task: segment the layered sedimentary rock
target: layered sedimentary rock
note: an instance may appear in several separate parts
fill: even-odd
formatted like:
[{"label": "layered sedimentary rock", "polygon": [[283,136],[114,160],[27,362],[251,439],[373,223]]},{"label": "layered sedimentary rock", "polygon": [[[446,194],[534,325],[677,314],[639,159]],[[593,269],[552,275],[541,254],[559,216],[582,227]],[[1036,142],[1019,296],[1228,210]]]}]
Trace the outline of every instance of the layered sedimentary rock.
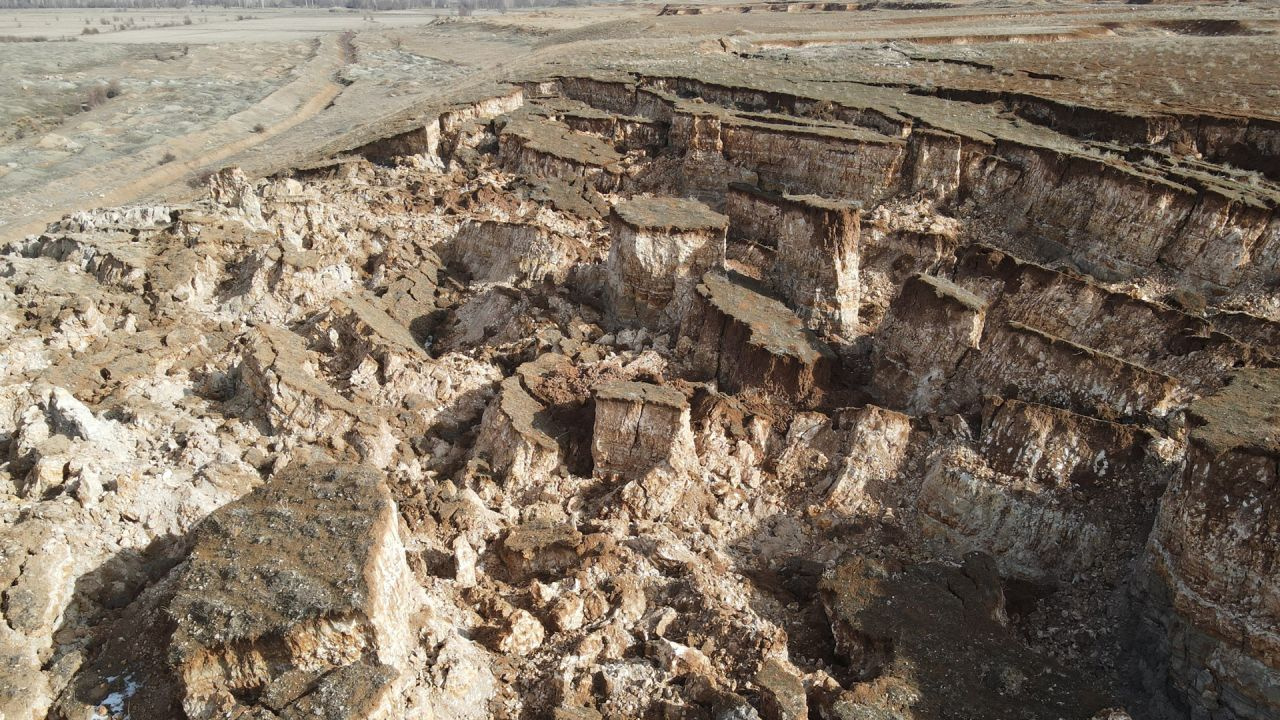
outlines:
[{"label": "layered sedimentary rock", "polygon": [[1114,541],[1100,517],[1063,490],[993,471],[967,455],[957,453],[935,456],[920,488],[917,506],[922,516],[922,531],[955,556],[978,549],[995,557],[1003,573],[1034,580],[1066,579],[1099,565]]},{"label": "layered sedimentary rock", "polygon": [[918,274],[904,285],[880,328],[874,360],[872,391],[892,406],[918,412],[926,408],[975,412],[984,393],[994,391],[1007,396],[1055,406],[1097,418],[1153,421],[1165,417],[1187,394],[1173,377],[1071,341],[1022,322],[991,317],[989,302],[945,279]]},{"label": "layered sedimentary rock", "polygon": [[873,392],[887,405],[913,412],[947,405],[944,392],[965,355],[981,346],[987,306],[980,298],[944,279],[919,273],[905,283],[878,331],[882,341],[876,345],[873,374]]},{"label": "layered sedimentary rock", "polygon": [[689,424],[689,405],[685,396],[672,388],[628,381],[613,381],[595,388],[595,421],[592,444],[595,471],[602,474],[641,477],[654,468],[664,464],[685,471],[693,453],[692,436]]},{"label": "layered sedimentary rock", "polygon": [[697,479],[697,461],[690,421],[690,408],[685,396],[672,388],[629,381],[613,381],[595,387],[595,416],[592,437],[592,453],[595,474],[608,478],[617,478],[627,483],[622,492],[623,501],[635,514],[646,517],[657,517],[671,511],[676,504],[688,498],[689,485]]},{"label": "layered sedimentary rock", "polygon": [[720,267],[724,263],[726,218],[696,201],[676,198],[638,198],[614,206],[610,221],[612,240],[607,267],[606,299],[612,318],[619,324],[645,325],[657,328],[672,327],[685,314],[693,299],[694,288],[704,272]]},{"label": "layered sedimentary rock", "polygon": [[1148,428],[1106,422],[1049,406],[989,396],[984,403],[980,445],[983,456],[994,469],[1007,474],[1022,476],[1044,485],[1090,489],[1117,485],[1133,490],[1131,483],[1144,469],[1142,464],[1159,435]]},{"label": "layered sedimentary rock", "polygon": [[1156,371],[1080,345],[1018,322],[989,324],[983,335],[981,351],[966,356],[953,381],[954,402],[960,407],[973,407],[983,388],[1000,388],[1004,394],[1021,399],[1048,404],[1101,419],[1151,422],[1166,417],[1185,397],[1175,379]]},{"label": "layered sedimentary rock", "polygon": [[716,380],[722,388],[732,392],[751,389],[771,398],[804,406],[818,403],[829,386],[835,362],[835,353],[802,325],[797,316],[779,301],[751,289],[744,278],[707,273],[697,287],[699,301],[687,314],[681,328],[681,333],[693,340],[691,363],[698,373]]},{"label": "layered sedimentary rock", "polygon": [[570,239],[551,233],[536,225],[487,221],[465,223],[443,253],[443,261],[459,264],[473,280],[483,282],[503,282],[521,285],[535,284],[544,281],[563,282],[572,266],[582,258],[582,248]]},{"label": "layered sedimentary rock", "polygon": [[857,329],[859,298],[859,237],[860,215],[856,206],[846,202],[836,202],[813,196],[776,195],[748,185],[737,184],[730,186],[726,208],[735,240],[746,240],[772,249],[771,264],[765,271],[767,282],[810,327],[821,334],[851,337]]},{"label": "layered sedimentary rock", "polygon": [[1232,368],[1271,362],[1267,354],[1214,330],[1209,322],[1164,305],[1123,293],[1111,291],[1076,274],[1059,272],[1031,263],[1021,262],[1006,253],[980,246],[966,249],[955,268],[955,280],[990,301],[990,320],[1017,321],[1067,340],[1177,378],[1183,384],[1202,392],[1220,388]]},{"label": "layered sedimentary rock", "polygon": [[1278,373],[1274,370],[1247,370],[1238,372],[1223,392],[1194,404],[1190,414],[1192,427],[1185,473],[1173,479],[1163,498],[1135,591],[1143,611],[1134,649],[1143,681],[1159,697],[1194,717],[1266,718],[1280,711],[1280,650],[1275,631],[1280,622],[1280,583],[1274,538],[1280,515],[1276,492],[1278,444],[1275,423]]},{"label": "layered sedimentary rock", "polygon": [[499,137],[499,156],[506,165],[529,176],[580,181],[603,192],[618,189],[622,182],[621,155],[611,146],[593,135],[573,130],[566,125],[543,119],[541,121],[525,116],[508,123]]},{"label": "layered sedimentary rock", "polygon": [[676,105],[672,119],[671,140],[698,153],[686,156],[686,172],[693,190],[704,188],[712,181],[707,170],[715,170],[731,179],[748,180],[829,197],[859,199],[869,202],[881,199],[894,189],[905,154],[905,144],[901,139],[885,136],[868,129],[805,121],[767,113],[735,113],[705,102],[681,102]]}]

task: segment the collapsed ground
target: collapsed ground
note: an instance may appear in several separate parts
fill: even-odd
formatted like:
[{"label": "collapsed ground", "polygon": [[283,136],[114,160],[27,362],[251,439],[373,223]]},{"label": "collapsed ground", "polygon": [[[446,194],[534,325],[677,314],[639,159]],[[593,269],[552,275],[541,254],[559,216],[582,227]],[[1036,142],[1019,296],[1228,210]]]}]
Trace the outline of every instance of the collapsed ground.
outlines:
[{"label": "collapsed ground", "polygon": [[[654,72],[642,52],[591,74],[548,74],[419,118],[401,132],[265,181],[224,170],[197,204],[81,212],[5,249],[0,441],[7,456],[3,535],[5,716],[252,717],[510,717],[615,718],[1272,717],[1279,709],[1276,396],[1279,128],[1265,113],[1124,112],[1006,88],[938,87],[902,79],[821,83],[822,69],[728,37],[697,68]],[[900,60],[897,50],[856,50]]]}]

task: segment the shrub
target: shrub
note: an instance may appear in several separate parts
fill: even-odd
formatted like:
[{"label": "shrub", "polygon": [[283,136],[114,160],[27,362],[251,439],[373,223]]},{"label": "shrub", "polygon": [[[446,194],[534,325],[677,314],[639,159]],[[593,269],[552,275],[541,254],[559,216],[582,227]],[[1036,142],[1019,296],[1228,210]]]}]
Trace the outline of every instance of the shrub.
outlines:
[{"label": "shrub", "polygon": [[190,187],[199,189],[208,185],[212,177],[216,174],[217,170],[202,170],[195,175],[189,178],[187,182]]},{"label": "shrub", "polygon": [[108,98],[107,91],[107,86],[102,84],[98,84],[92,86],[87,89],[85,99],[81,105],[87,109],[99,106],[106,102]]},{"label": "shrub", "polygon": [[252,131],[259,134],[264,133],[266,129],[265,125],[261,123],[258,123],[253,126]]},{"label": "shrub", "polygon": [[167,151],[162,157],[159,162],[159,164],[167,164],[172,162],[178,158],[172,151]]}]

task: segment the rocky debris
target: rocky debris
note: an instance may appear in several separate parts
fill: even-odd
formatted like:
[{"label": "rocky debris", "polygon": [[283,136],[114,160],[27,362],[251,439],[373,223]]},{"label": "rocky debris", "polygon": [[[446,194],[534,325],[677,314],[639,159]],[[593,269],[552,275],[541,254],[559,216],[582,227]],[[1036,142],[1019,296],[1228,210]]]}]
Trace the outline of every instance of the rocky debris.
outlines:
[{"label": "rocky debris", "polygon": [[[825,504],[848,513],[877,516],[884,507],[893,505],[900,486],[897,482],[898,475],[905,466],[912,437],[910,416],[873,405],[845,411],[837,417],[838,429],[835,434],[836,455],[842,456],[839,462],[832,465],[834,472],[827,490]],[[816,436],[813,441],[816,445],[819,440]]]},{"label": "rocky debris", "polygon": [[827,700],[836,717],[942,716],[948,711],[987,717],[1056,718],[1065,714],[1091,714],[1106,704],[1089,679],[1028,649],[1007,627],[1000,581],[991,558],[974,552],[958,567],[934,563],[903,566],[860,556],[839,564],[822,579],[822,601],[831,620],[836,651],[847,663],[852,687]]},{"label": "rocky debris", "polygon": [[255,188],[239,168],[230,167],[213,174],[209,179],[209,188],[212,199],[221,206],[233,212],[249,227],[256,230],[266,229],[267,225],[262,213],[262,204]]},{"label": "rocky debris", "polygon": [[397,441],[381,418],[368,406],[345,398],[318,376],[318,358],[307,350],[301,337],[288,331],[264,325],[252,335],[241,368],[238,404],[245,408],[245,416],[265,422],[268,428],[277,433],[301,433],[303,438],[314,442],[323,437],[338,453],[351,449],[358,457],[384,468],[391,460]]},{"label": "rocky debris", "polygon": [[112,421],[97,417],[82,403],[62,387],[50,387],[20,413],[9,446],[9,469],[17,476],[14,491],[19,497],[39,499],[49,498],[62,493],[73,495],[84,505],[95,504],[103,492],[103,483],[116,480],[112,475],[103,478],[103,471],[126,458],[130,450]]},{"label": "rocky debris", "polygon": [[787,661],[777,658],[768,658],[763,664],[754,681],[762,688],[762,716],[768,720],[802,720],[809,717],[809,712],[803,674]]},{"label": "rocky debris", "polygon": [[610,219],[612,242],[610,246],[606,300],[612,320],[621,325],[641,325],[660,331],[674,327],[692,305],[694,289],[703,273],[721,267],[724,263],[726,218],[695,201],[676,198],[638,198],[614,206]]}]

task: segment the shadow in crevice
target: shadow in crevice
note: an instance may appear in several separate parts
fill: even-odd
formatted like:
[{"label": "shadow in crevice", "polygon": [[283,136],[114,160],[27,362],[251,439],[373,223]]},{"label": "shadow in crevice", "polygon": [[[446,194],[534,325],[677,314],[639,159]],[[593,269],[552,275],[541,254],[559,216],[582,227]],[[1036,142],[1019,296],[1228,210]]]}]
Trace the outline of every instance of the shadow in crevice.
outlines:
[{"label": "shadow in crevice", "polygon": [[59,667],[80,665],[48,714],[51,720],[79,720],[103,705],[114,714],[137,719],[183,717],[177,692],[178,682],[172,677],[167,661],[168,640],[177,626],[161,609],[169,595],[168,580],[190,552],[199,524],[183,535],[166,534],[155,538],[145,548],[121,550],[76,580],[72,599],[54,636],[56,650],[43,669],[57,676]]}]

